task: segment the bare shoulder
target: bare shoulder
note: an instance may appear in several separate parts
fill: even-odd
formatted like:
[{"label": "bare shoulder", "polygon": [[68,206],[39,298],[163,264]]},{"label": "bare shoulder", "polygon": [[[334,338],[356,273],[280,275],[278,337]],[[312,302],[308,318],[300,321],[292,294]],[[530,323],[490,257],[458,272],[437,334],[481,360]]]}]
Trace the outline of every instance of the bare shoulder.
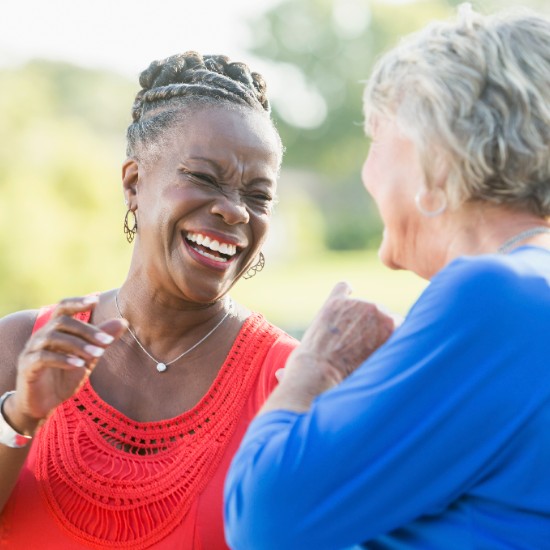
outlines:
[{"label": "bare shoulder", "polygon": [[18,357],[26,343],[31,336],[33,327],[39,310],[24,310],[6,316],[0,319],[0,394],[14,388],[16,377]]}]

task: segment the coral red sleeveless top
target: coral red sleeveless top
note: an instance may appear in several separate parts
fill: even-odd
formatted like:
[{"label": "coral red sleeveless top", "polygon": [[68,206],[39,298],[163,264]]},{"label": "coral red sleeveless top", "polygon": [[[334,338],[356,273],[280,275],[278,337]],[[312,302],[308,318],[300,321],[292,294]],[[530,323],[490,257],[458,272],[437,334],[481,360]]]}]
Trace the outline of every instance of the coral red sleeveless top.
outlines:
[{"label": "coral red sleeveless top", "polygon": [[[133,421],[105,403],[87,381],[77,394],[60,405],[37,433],[30,452],[17,484],[0,519],[0,548],[20,549],[63,550],[86,548],[227,550],[223,534],[223,482],[231,459],[249,423],[276,384],[275,371],[283,366],[296,341],[255,313],[246,320],[212,386],[195,407],[177,417],[165,421],[141,423]],[[39,315],[35,330],[46,322],[53,308],[48,308]]]}]

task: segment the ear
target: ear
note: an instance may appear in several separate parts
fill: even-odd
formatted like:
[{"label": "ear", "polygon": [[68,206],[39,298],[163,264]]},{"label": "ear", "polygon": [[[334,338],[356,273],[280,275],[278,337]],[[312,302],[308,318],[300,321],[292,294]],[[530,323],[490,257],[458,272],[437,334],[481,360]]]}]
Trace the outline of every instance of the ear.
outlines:
[{"label": "ear", "polygon": [[434,151],[430,168],[430,179],[431,187],[436,187],[443,190],[445,189],[450,173],[450,164],[448,160],[441,151]]},{"label": "ear", "polygon": [[128,208],[134,211],[137,209],[137,200],[136,202],[138,188],[139,174],[139,162],[134,158],[129,158],[122,164],[122,180],[124,197]]}]

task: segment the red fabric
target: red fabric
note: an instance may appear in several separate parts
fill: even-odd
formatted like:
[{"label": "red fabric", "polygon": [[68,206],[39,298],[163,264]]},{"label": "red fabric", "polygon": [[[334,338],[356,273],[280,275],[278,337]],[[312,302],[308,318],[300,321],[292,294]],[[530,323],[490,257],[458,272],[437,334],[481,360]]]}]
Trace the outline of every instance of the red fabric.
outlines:
[{"label": "red fabric", "polygon": [[[97,395],[89,382],[73,397],[61,405],[38,432],[17,485],[0,519],[0,547],[14,549],[34,548],[64,550],[83,548],[141,548],[212,550],[227,549],[223,535],[222,500],[224,478],[230,462],[249,423],[276,383],[274,372],[283,365],[297,342],[258,315],[252,315],[244,324],[210,390],[193,409],[167,421],[142,423],[132,421],[108,405]],[[45,322],[52,309],[39,316],[35,330]]]}]

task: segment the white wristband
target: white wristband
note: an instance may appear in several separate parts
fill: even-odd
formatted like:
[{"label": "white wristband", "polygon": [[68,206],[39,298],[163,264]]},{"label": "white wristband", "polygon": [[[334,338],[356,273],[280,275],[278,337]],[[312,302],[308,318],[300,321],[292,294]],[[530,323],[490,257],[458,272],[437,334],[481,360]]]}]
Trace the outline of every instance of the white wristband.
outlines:
[{"label": "white wristband", "polygon": [[0,444],[13,448],[23,448],[30,444],[33,437],[21,434],[14,430],[7,421],[3,413],[3,404],[7,398],[15,393],[15,391],[9,391],[0,396]]}]

